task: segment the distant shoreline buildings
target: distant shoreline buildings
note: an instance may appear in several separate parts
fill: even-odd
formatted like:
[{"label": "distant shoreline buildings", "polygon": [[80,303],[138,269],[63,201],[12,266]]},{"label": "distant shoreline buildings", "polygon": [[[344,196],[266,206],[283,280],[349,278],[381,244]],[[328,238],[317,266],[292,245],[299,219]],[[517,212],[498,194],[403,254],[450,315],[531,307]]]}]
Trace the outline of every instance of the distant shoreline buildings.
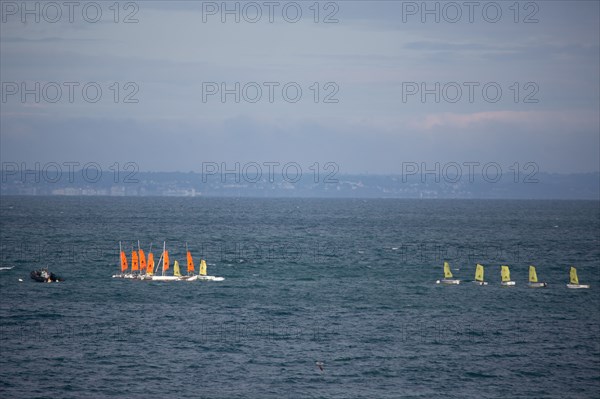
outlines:
[{"label": "distant shoreline buildings", "polygon": [[293,181],[280,178],[270,181],[265,178],[249,181],[233,176],[207,175],[191,172],[138,172],[132,180],[115,182],[110,175],[94,181],[82,178],[82,174],[75,173],[73,179],[46,179],[29,172],[24,174],[1,171],[0,195],[43,196],[100,196],[123,197],[149,196],[172,197],[271,197],[276,198],[305,197],[328,198],[422,198],[459,199],[577,199],[600,200],[600,173],[560,174],[538,173],[536,182],[515,182],[511,179],[492,182],[481,179],[472,181],[464,180],[452,183],[430,176],[425,179],[419,176],[381,175],[339,175],[334,179],[317,181],[311,176],[303,176]]}]

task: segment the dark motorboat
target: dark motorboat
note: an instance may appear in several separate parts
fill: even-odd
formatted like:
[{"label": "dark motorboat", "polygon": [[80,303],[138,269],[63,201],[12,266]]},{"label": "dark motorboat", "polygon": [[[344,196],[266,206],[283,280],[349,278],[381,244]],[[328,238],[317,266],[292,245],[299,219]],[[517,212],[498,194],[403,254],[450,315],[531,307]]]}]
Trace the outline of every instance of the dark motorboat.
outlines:
[{"label": "dark motorboat", "polygon": [[51,273],[46,269],[38,269],[40,270],[35,270],[30,273],[30,277],[34,280],[38,282],[60,282],[65,280],[58,276],[53,273]]}]

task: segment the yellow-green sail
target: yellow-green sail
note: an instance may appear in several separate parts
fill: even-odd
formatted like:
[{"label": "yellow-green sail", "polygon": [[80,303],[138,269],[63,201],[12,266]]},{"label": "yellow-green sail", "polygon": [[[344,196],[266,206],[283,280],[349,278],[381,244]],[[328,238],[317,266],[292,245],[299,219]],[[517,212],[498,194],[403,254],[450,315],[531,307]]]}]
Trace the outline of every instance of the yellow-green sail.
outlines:
[{"label": "yellow-green sail", "polygon": [[180,277],[181,276],[179,264],[177,260],[174,263],[174,276]]},{"label": "yellow-green sail", "polygon": [[201,276],[206,276],[207,272],[207,267],[206,263],[204,259],[202,259],[200,264],[200,268],[199,272]]},{"label": "yellow-green sail", "polygon": [[508,266],[503,265],[502,267],[501,265],[501,277],[503,282],[507,282],[510,281],[510,271]]},{"label": "yellow-green sail", "polygon": [[483,265],[479,264],[478,263],[476,267],[475,280],[478,281],[483,282],[484,280],[484,269]]},{"label": "yellow-green sail", "polygon": [[529,270],[529,282],[532,283],[537,283],[538,281],[536,270],[534,266],[530,265]]},{"label": "yellow-green sail", "polygon": [[446,279],[450,279],[453,278],[453,274],[451,273],[450,266],[448,262],[444,262],[444,276]]},{"label": "yellow-green sail", "polygon": [[571,267],[570,270],[570,283],[576,285],[580,284],[579,283],[578,277],[577,275],[577,271],[575,267]]}]

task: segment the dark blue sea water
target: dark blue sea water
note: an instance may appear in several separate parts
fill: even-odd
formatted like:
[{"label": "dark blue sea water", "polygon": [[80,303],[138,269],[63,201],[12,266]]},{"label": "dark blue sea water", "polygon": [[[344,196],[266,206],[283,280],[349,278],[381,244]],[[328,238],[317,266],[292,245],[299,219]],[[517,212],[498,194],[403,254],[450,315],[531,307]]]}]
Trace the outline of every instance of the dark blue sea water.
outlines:
[{"label": "dark blue sea water", "polygon": [[[600,398],[600,203],[577,201],[359,200],[273,199],[2,197],[0,203],[1,265],[0,276],[0,398],[279,398],[283,397],[362,398]],[[186,241],[197,262],[201,256],[208,260],[209,274],[226,277],[224,282],[164,283],[111,279],[117,270],[119,240],[129,250],[138,239],[146,253],[152,241],[155,249],[165,240],[171,259],[184,263]],[[486,265],[487,288],[468,283],[449,287],[436,286],[445,259],[450,261],[456,278],[472,280],[476,262]],[[38,284],[29,278],[29,270],[44,265],[67,280],[57,284]],[[549,283],[548,289],[527,289],[528,265],[536,264],[539,278]],[[578,267],[580,282],[592,284],[589,290],[566,289],[570,265]],[[500,264],[509,264],[517,287],[501,288]],[[316,368],[315,361],[324,361],[324,372]]]}]

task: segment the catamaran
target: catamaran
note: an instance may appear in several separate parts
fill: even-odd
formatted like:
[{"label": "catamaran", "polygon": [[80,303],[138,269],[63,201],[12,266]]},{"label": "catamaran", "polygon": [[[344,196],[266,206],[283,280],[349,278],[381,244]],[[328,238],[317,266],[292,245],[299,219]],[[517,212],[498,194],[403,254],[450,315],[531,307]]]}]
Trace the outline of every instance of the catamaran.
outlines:
[{"label": "catamaran", "polygon": [[576,268],[571,266],[570,271],[570,283],[566,285],[568,288],[573,289],[585,289],[590,288],[590,285],[579,284],[579,282]]},{"label": "catamaran", "polygon": [[139,269],[139,273],[137,277],[137,278],[142,280],[147,279],[147,266],[146,257],[144,251],[141,249],[140,244],[138,239],[138,249]]},{"label": "catamaran", "polygon": [[508,266],[502,265],[501,268],[501,285],[504,286],[512,286],[516,285],[515,281],[511,281],[510,276],[510,271]]},{"label": "catamaran", "polygon": [[450,266],[448,262],[444,262],[444,279],[436,281],[436,284],[445,284],[456,285],[460,284],[460,280],[458,279],[454,279],[450,269]]},{"label": "catamaran", "polygon": [[[157,276],[153,274],[152,277],[152,281],[174,281],[179,280],[179,276],[174,275],[170,276],[164,274],[170,267],[168,250],[167,252],[166,248],[166,244],[167,243],[163,242],[163,252],[159,261],[159,267],[162,260],[162,275]],[[178,262],[177,267],[178,269]]]},{"label": "catamaran", "polygon": [[186,249],[187,271],[187,275],[185,276],[181,276],[181,274],[179,270],[179,266],[177,261],[175,262],[177,266],[174,266],[180,277],[180,280],[187,281],[194,281],[198,279],[198,277],[195,273],[193,259],[192,255],[188,248],[186,242]]},{"label": "catamaran", "polygon": [[[126,255],[122,248],[121,242],[119,242],[120,250],[120,269],[121,273],[120,274],[116,274],[111,277],[116,278],[126,278],[130,279],[135,277],[133,273],[129,273],[127,273],[128,266],[127,259]],[[132,260],[132,272],[133,272],[133,258]]]},{"label": "catamaran", "polygon": [[139,266],[140,272],[137,276],[138,279],[143,280],[152,280],[153,269],[154,267],[154,263],[152,251],[152,242],[150,248],[147,260],[143,250],[141,248],[138,240],[138,250]]},{"label": "catamaran", "polygon": [[488,285],[488,283],[484,281],[484,266],[480,264],[477,264],[476,266],[475,279],[475,283],[482,286],[487,285]]},{"label": "catamaran", "polygon": [[538,282],[538,280],[535,266],[530,265],[529,268],[529,281],[528,286],[532,288],[536,288],[547,287],[547,283],[545,282]]},{"label": "catamaran", "polygon": [[131,258],[131,270],[132,278],[137,278],[139,274],[139,270],[138,255],[137,251],[136,251],[132,249]]},{"label": "catamaran", "polygon": [[207,275],[207,267],[206,263],[204,259],[202,259],[200,263],[200,269],[199,271],[200,275],[198,276],[198,280],[205,281],[223,281],[224,279],[223,277],[213,276],[211,276]]},{"label": "catamaran", "polygon": [[152,252],[151,253],[152,248],[152,244],[148,255],[146,271],[145,278],[151,280],[153,275],[154,275],[154,265],[155,267],[154,260],[154,256]]}]

